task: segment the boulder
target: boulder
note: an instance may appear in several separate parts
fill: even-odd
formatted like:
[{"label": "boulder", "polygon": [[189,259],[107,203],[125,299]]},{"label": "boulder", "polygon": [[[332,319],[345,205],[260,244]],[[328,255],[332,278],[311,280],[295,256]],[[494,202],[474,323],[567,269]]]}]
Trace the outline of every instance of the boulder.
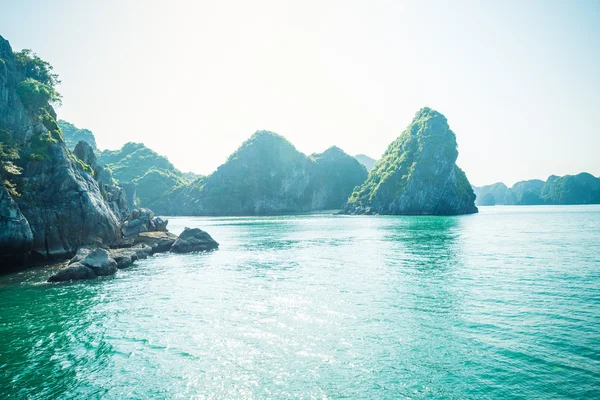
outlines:
[{"label": "boulder", "polygon": [[173,244],[171,248],[171,252],[178,253],[185,253],[199,251],[207,251],[217,249],[219,245],[208,233],[198,228],[190,228],[186,227],[177,240]]},{"label": "boulder", "polygon": [[145,233],[140,233],[136,239],[136,244],[146,244],[152,248],[152,253],[168,252],[179,237],[169,232],[143,232]]},{"label": "boulder", "polygon": [[78,262],[76,262],[60,270],[49,278],[47,282],[60,282],[74,280],[92,279],[97,277],[96,273],[90,268]]},{"label": "boulder", "polygon": [[88,255],[92,250],[93,249],[83,247],[83,248],[78,249],[78,250],[76,254],[69,262],[69,264],[73,264],[79,262]]},{"label": "boulder", "polygon": [[117,271],[117,262],[109,257],[109,252],[104,249],[99,248],[89,252],[86,256],[81,259],[80,263],[92,269],[97,276],[105,276],[115,274]]},{"label": "boulder", "polygon": [[159,231],[163,232],[167,230],[168,221],[159,217],[155,217],[154,212],[148,209],[142,208],[138,209],[134,209],[127,221],[124,222],[121,229],[123,236],[126,238],[137,235],[144,232],[154,232]]},{"label": "boulder", "polygon": [[128,267],[139,258],[136,252],[130,249],[115,249],[110,251],[110,256],[117,264],[118,269],[122,269]]},{"label": "boulder", "polygon": [[145,244],[138,244],[130,248],[131,250],[135,252],[139,260],[140,259],[145,259],[151,255],[153,254],[153,252],[152,247],[149,246]]}]

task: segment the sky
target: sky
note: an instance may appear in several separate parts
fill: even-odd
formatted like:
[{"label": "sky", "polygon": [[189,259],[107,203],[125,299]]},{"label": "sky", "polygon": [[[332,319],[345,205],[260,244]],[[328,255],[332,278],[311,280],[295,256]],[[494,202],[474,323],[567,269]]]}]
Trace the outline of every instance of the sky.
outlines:
[{"label": "sky", "polygon": [[93,131],[100,149],[115,149],[130,141],[141,142],[166,157],[179,169],[208,175],[258,129],[280,133],[306,154],[321,152],[335,144],[351,155],[363,153],[377,159],[406,127],[419,109],[427,105],[445,115],[458,140],[459,164],[473,185],[515,181],[583,172],[600,176],[600,1],[349,1],[260,1],[180,1],[144,0],[62,1],[0,0],[0,34],[17,50],[28,47],[53,65],[62,82],[63,105],[57,109],[58,117]]}]

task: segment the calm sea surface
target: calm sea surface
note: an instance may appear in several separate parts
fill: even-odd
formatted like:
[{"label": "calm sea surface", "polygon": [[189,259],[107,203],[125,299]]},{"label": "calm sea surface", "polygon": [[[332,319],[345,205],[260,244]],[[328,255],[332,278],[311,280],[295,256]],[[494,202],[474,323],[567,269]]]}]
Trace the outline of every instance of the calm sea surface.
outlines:
[{"label": "calm sea surface", "polygon": [[37,268],[0,278],[0,398],[137,398],[273,398],[277,399],[522,398],[598,398],[600,394],[600,206],[482,207],[479,215],[452,217],[358,217],[319,215],[252,218],[170,218],[170,229],[177,234],[186,226],[204,228],[222,245],[219,250],[209,254],[161,255],[143,261],[106,279],[65,284],[44,284],[53,268]]}]

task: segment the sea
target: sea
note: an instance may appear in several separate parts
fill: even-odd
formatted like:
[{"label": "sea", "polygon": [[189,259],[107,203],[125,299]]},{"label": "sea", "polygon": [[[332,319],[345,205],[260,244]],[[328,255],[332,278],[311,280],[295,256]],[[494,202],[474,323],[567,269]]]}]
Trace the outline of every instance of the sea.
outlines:
[{"label": "sea", "polygon": [[0,276],[0,399],[585,399],[600,398],[600,206],[481,206],[479,214],[447,217],[421,216],[342,216],[327,213],[270,217],[169,217],[169,229],[177,235],[187,226],[205,229],[221,246],[209,253],[161,254],[138,262],[113,276],[79,282],[52,284],[44,282],[60,265],[30,268],[24,271]]}]

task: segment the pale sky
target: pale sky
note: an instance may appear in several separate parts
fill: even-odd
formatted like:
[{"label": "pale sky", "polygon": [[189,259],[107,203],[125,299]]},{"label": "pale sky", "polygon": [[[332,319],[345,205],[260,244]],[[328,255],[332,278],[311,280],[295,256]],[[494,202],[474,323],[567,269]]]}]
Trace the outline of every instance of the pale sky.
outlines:
[{"label": "pale sky", "polygon": [[503,181],[509,185],[519,180],[585,172],[600,176],[600,1],[220,1],[58,1],[0,0],[0,32],[15,50],[30,48],[52,64],[62,80],[63,106],[57,109],[59,117],[94,132],[100,149],[115,149],[130,141],[141,142],[170,159],[181,170],[209,174],[252,133],[260,129],[277,131],[307,155],[337,145],[350,154],[364,153],[377,159],[404,129],[422,106],[429,106],[444,114],[458,138],[459,162],[473,185]]}]

